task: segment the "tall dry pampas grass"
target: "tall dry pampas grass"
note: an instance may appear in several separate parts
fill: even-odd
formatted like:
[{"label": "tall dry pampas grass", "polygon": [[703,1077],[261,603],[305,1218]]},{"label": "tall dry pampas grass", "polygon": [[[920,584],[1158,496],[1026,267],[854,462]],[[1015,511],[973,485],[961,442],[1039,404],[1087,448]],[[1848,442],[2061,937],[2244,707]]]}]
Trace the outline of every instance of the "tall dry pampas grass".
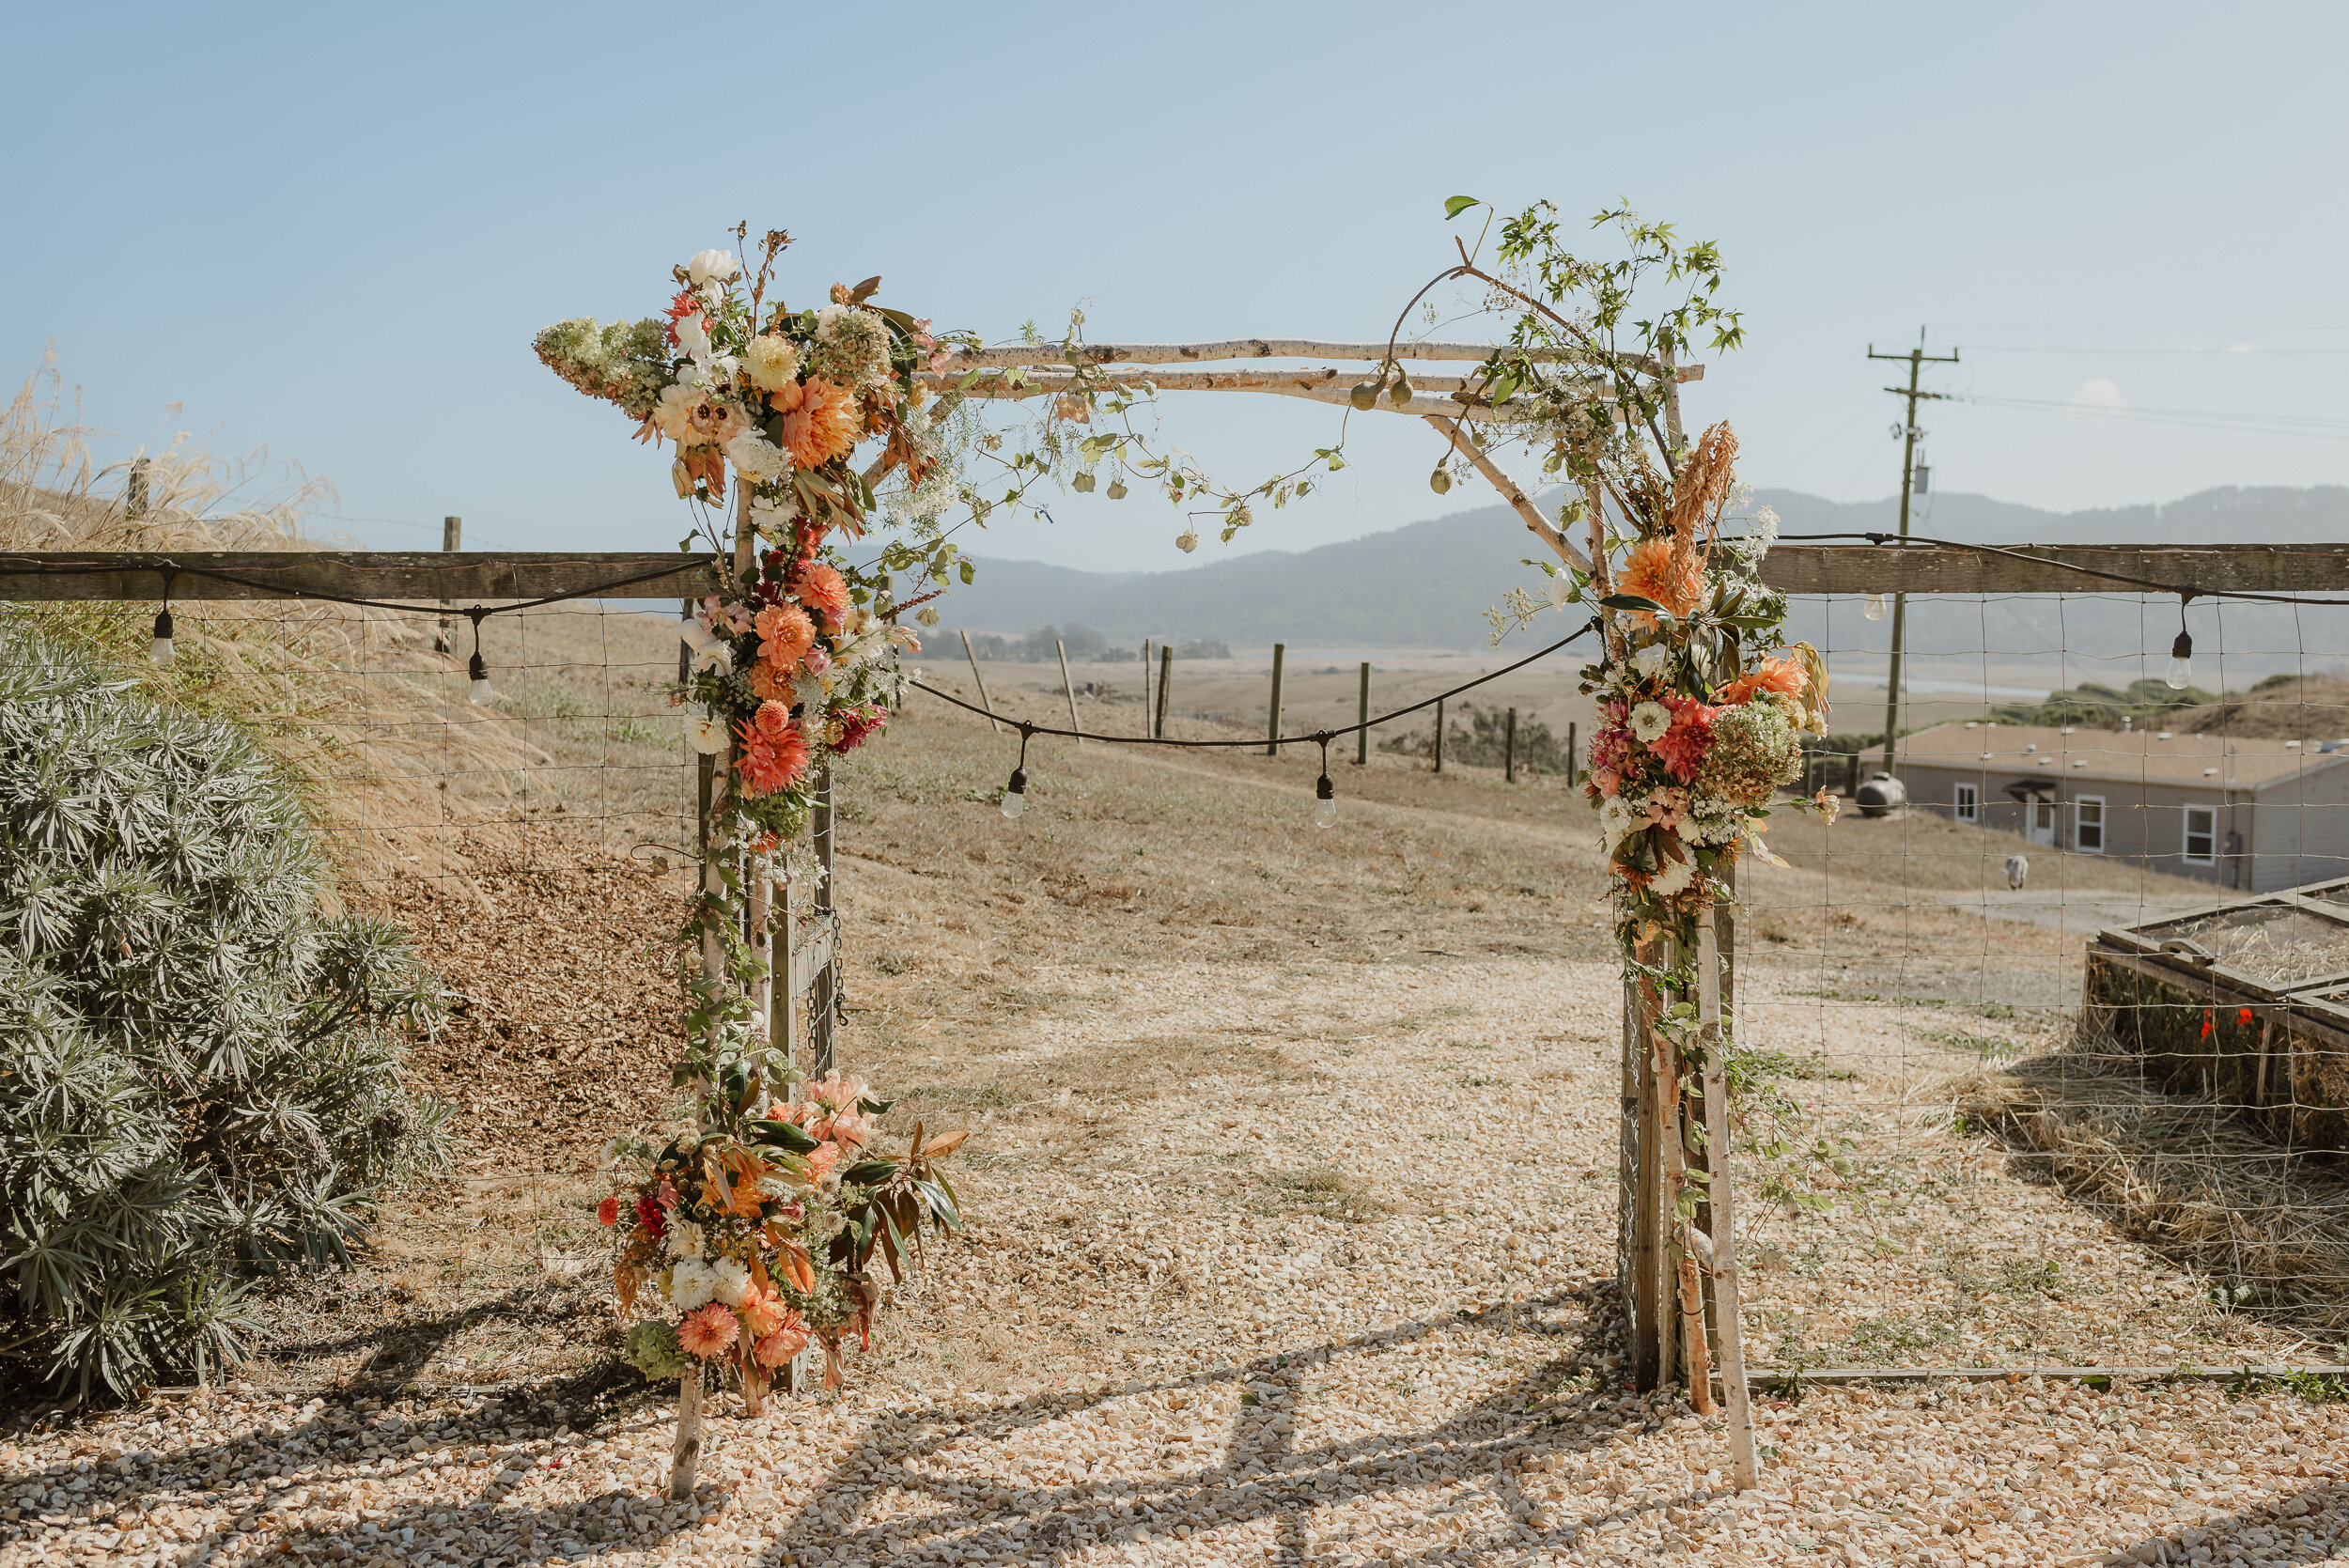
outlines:
[{"label": "tall dry pampas grass", "polygon": [[[174,608],[176,660],[159,666],[146,657],[156,604],[81,601],[0,604],[0,614],[97,655],[158,700],[226,719],[256,737],[281,766],[349,882],[365,885],[397,872],[462,875],[464,837],[500,833],[521,770],[540,758],[513,720],[462,701],[462,668],[433,648],[434,616],[290,599],[182,601]],[[330,484],[262,451],[225,458],[190,434],[114,465],[97,463],[77,392],[70,392],[52,360],[25,379],[0,416],[0,551],[128,551],[349,549],[348,539],[311,532],[311,516],[334,501]]]}]

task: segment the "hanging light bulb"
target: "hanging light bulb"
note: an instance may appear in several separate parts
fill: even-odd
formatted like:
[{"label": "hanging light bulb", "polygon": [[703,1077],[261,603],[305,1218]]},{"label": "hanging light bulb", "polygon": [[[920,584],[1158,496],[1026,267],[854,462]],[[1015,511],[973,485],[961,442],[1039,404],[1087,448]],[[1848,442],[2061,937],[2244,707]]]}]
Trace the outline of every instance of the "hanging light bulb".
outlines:
[{"label": "hanging light bulb", "polygon": [[1863,611],[1864,617],[1870,621],[1881,621],[1886,615],[1886,604],[1884,596],[1880,593],[1872,593],[1867,597]]},{"label": "hanging light bulb", "polygon": [[172,614],[166,605],[158,614],[154,624],[149,651],[150,660],[159,664],[167,664],[173,661],[175,655]]},{"label": "hanging light bulb", "polygon": [[484,656],[477,649],[472,654],[469,663],[469,701],[474,705],[484,704],[492,700],[496,694],[490,686]]},{"label": "hanging light bulb", "polygon": [[1033,732],[1029,725],[1022,724],[1021,728],[1021,747],[1019,761],[1010,776],[999,808],[1006,819],[1016,821],[1022,816],[1027,805],[1025,791],[1027,781],[1024,764],[1028,741]]},{"label": "hanging light bulb", "polygon": [[1337,819],[1337,811],[1332,782],[1325,771],[1319,778],[1316,784],[1316,801],[1314,813],[1314,823],[1318,828],[1327,829],[1334,826]]},{"label": "hanging light bulb", "polygon": [[2172,690],[2185,690],[2191,684],[2193,674],[2191,666],[2192,644],[2191,634],[2183,628],[2174,642],[2166,675],[2166,683]]}]

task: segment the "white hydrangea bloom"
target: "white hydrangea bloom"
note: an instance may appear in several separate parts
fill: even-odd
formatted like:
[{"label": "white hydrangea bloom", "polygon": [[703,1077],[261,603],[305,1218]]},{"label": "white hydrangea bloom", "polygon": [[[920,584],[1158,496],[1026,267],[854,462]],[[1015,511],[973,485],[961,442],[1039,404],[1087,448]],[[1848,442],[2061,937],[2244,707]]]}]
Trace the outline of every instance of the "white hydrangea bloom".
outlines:
[{"label": "white hydrangea bloom", "polygon": [[1672,714],[1661,703],[1650,701],[1635,705],[1629,716],[1629,727],[1636,738],[1644,744],[1651,744],[1663,736],[1671,727]]}]

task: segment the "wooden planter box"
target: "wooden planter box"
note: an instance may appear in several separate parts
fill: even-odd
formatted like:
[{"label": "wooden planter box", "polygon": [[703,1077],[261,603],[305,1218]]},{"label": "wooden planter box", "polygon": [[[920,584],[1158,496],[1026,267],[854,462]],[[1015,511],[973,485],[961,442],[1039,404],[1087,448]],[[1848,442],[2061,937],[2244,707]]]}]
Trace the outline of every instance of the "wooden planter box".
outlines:
[{"label": "wooden planter box", "polygon": [[2151,1077],[2172,1091],[2201,1095],[2240,1113],[2290,1149],[2349,1155],[2349,879],[2286,893],[2232,901],[2161,921],[2103,932],[2089,947],[2083,995],[2084,1022],[2116,1041]]}]

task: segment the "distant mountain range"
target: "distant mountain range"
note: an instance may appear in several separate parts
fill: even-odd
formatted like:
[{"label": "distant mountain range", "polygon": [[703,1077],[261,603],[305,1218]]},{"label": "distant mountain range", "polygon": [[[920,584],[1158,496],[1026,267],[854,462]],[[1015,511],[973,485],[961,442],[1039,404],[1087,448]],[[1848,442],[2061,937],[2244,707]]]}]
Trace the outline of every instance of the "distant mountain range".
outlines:
[{"label": "distant mountain range", "polygon": [[[1517,563],[1540,550],[1507,506],[1494,505],[1304,551],[1263,551],[1162,573],[1093,573],[1035,563],[978,559],[977,582],[944,600],[949,628],[1018,635],[1046,626],[1091,628],[1116,643],[1138,643],[1145,636],[1220,639],[1243,655],[1281,640],[1300,647],[1419,649],[1484,647],[1488,638],[1483,613],[1514,584],[1545,581]],[[2212,489],[2165,505],[2056,513],[1959,492],[1919,498],[1912,532],[1986,543],[2123,541],[2153,544],[2222,540],[2272,543],[2349,540],[2349,488]],[[1994,616],[1979,599],[1912,604],[1912,649],[1959,657],[1995,648],[2031,659],[2100,645],[2090,657],[2120,659],[2142,643],[2145,614],[2133,602],[2064,600],[2070,616],[2056,614],[2054,599],[2000,601]],[[2286,660],[2303,655],[2349,656],[2349,611],[2310,611],[2295,620],[2289,607],[2227,611],[2229,644]],[[1792,490],[1759,490],[1754,501],[1776,508],[1785,534],[1890,530],[1897,526],[1897,499],[1843,505]],[[1819,606],[1797,606],[1797,630],[1843,655],[1882,648],[1888,628],[1839,611],[1830,629]],[[2203,640],[2206,609],[2198,605],[2196,637]]]}]

